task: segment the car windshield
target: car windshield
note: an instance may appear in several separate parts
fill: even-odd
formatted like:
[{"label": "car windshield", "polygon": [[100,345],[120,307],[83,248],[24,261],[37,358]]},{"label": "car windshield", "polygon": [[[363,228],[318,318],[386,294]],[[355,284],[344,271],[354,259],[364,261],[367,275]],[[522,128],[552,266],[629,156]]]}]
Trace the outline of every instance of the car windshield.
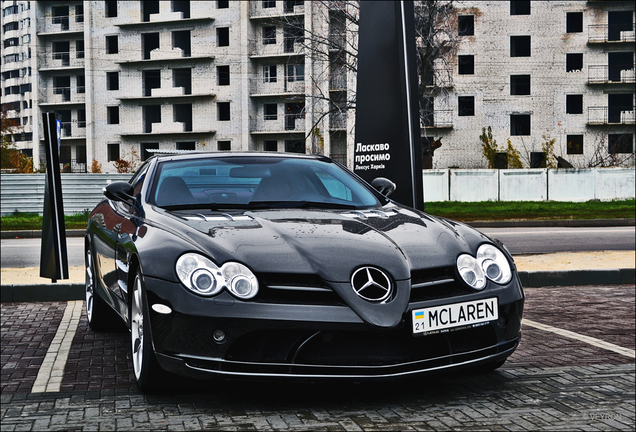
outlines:
[{"label": "car windshield", "polygon": [[163,161],[159,164],[149,199],[150,203],[166,209],[201,209],[303,207],[326,208],[350,208],[354,209],[376,207],[381,205],[377,197],[354,177],[334,163],[314,159],[242,156],[238,157],[208,158]]}]

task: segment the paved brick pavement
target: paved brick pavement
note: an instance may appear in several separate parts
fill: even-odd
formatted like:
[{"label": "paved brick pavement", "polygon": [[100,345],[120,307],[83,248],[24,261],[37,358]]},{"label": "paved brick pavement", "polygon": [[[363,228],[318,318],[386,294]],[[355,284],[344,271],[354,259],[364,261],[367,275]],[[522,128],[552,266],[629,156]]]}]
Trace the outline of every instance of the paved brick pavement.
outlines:
[{"label": "paved brick pavement", "polygon": [[[534,328],[525,327],[521,346],[499,371],[484,375],[457,374],[427,377],[382,384],[296,384],[197,382],[181,379],[166,383],[167,391],[160,395],[143,395],[133,386],[128,357],[126,333],[96,333],[89,330],[83,317],[75,335],[59,393],[29,393],[37,372],[64,312],[67,303],[2,303],[2,430],[354,430],[634,430],[634,359]],[[604,340],[628,348],[634,349],[634,286],[585,287],[527,289],[526,318]]]},{"label": "paved brick pavement", "polygon": [[2,371],[0,385],[2,393],[30,392],[50,344],[54,337],[66,307],[66,302],[52,302],[48,303],[21,303],[17,304],[5,303],[0,304],[2,333],[1,342],[1,361]]}]

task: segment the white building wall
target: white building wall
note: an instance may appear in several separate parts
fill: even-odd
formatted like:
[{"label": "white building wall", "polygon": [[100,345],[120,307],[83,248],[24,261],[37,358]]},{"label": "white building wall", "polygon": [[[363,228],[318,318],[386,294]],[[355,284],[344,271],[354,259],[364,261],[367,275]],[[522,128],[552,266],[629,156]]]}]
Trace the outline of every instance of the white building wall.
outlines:
[{"label": "white building wall", "polygon": [[[531,152],[540,152],[544,136],[557,139],[554,148],[556,156],[561,156],[576,166],[587,166],[596,146],[600,144],[607,154],[607,133],[633,133],[633,123],[620,126],[587,126],[588,107],[608,105],[607,92],[634,93],[633,83],[613,86],[588,84],[588,65],[608,65],[608,51],[634,51],[634,44],[593,45],[588,43],[588,29],[590,25],[608,24],[607,10],[621,10],[633,15],[634,5],[614,1],[602,6],[599,2],[569,1],[531,1],[531,15],[511,15],[509,1],[457,1],[457,15],[474,15],[475,29],[474,36],[459,36],[458,55],[474,55],[475,70],[473,75],[459,75],[456,56],[454,60],[452,74],[454,85],[448,98],[439,97],[435,102],[435,110],[452,109],[453,129],[424,130],[424,135],[437,138],[442,136],[442,147],[435,152],[433,167],[487,168],[487,161],[482,155],[479,137],[483,127],[491,126],[498,146],[505,149],[508,138],[520,153],[525,164],[529,165]],[[531,114],[531,130],[528,136],[511,136],[510,114]],[[510,57],[510,36],[531,36],[531,57]],[[526,96],[510,95],[510,75],[531,75],[531,94]],[[566,33],[566,12],[583,12],[583,33]],[[584,134],[584,155],[571,155],[567,153],[567,134]],[[458,116],[458,96],[475,96],[475,116]],[[568,94],[583,94],[583,114],[566,114],[566,98]],[[566,73],[566,57],[567,53],[583,53],[583,70]],[[634,165],[633,154],[629,164]]]},{"label": "white building wall", "polygon": [[[195,141],[197,150],[218,151],[218,141],[230,141],[232,150],[264,150],[264,140],[277,140],[277,151],[285,151],[285,139],[306,140],[306,152],[332,153],[332,131],[328,116],[318,123],[319,134],[309,134],[311,127],[328,107],[328,101],[316,96],[329,94],[328,64],[305,53],[293,58],[305,62],[305,82],[285,83],[285,65],[291,60],[283,51],[283,22],[292,17],[301,20],[310,32],[328,35],[329,27],[321,2],[305,2],[288,12],[279,0],[274,8],[263,8],[262,1],[231,2],[228,9],[218,9],[217,2],[190,1],[190,20],[179,19],[171,10],[172,2],[159,2],[160,13],[151,17],[151,23],[142,23],[141,2],[117,1],[118,17],[106,18],[104,1],[84,1],[84,24],[72,22],[71,26],[83,26],[83,35],[73,35],[70,50],[74,51],[74,40],[85,38],[85,59],[78,63],[86,76],[85,106],[87,123],[85,145],[80,136],[65,144],[77,147],[86,145],[87,165],[95,158],[107,173],[115,169],[107,154],[107,144],[119,143],[122,158],[132,149],[140,153],[140,142],[158,142],[161,150],[174,150],[177,141]],[[591,66],[608,65],[608,52],[634,52],[634,43],[590,44],[590,26],[608,24],[608,11],[622,11],[633,16],[634,6],[630,2],[532,1],[530,15],[510,16],[510,1],[456,1],[457,13],[475,15],[475,35],[459,37],[458,55],[475,55],[475,74],[459,76],[455,57],[452,70],[453,85],[447,98],[439,97],[435,99],[435,110],[451,110],[452,128],[422,129],[422,135],[442,139],[443,146],[434,153],[433,168],[487,168],[479,139],[482,128],[490,126],[501,149],[509,138],[528,166],[531,151],[540,151],[544,136],[556,139],[555,152],[577,167],[587,167],[598,145],[607,153],[607,133],[634,133],[634,118],[623,125],[588,126],[588,108],[608,106],[608,93],[634,93],[633,84],[588,84]],[[177,131],[180,126],[174,122],[170,106],[176,103],[193,103],[193,134],[143,134],[143,105],[150,103],[162,105],[162,125],[155,127],[163,132]],[[160,52],[152,54],[173,57],[171,31],[191,30],[191,60],[142,62],[142,33],[160,32]],[[172,68],[192,66],[192,93],[200,96],[181,101],[172,97]],[[305,117],[294,131],[284,131],[285,101],[305,101]],[[155,90],[156,99],[143,98],[142,73],[146,69],[161,69],[162,88]],[[526,136],[510,136],[510,114],[528,112],[531,116],[531,134]],[[37,15],[39,32],[49,32],[52,7],[60,2],[33,2],[32,13]],[[531,94],[527,96],[510,96],[510,76],[514,74],[531,74]],[[510,36],[531,36],[531,57],[510,58]],[[34,69],[33,88],[42,87],[41,100],[33,103],[49,103],[52,74],[44,72],[39,80]],[[350,110],[345,127],[337,133],[346,135],[348,160],[353,158],[355,114]],[[565,33],[567,12],[583,12],[583,33]],[[262,83],[262,65],[275,62],[278,74],[277,90]],[[567,154],[567,134],[584,134],[584,155]],[[583,114],[566,114],[566,94],[583,94]],[[458,116],[458,96],[475,96],[475,116]],[[51,41],[59,37],[33,37],[33,60],[37,51],[50,58]],[[579,72],[565,72],[565,61],[567,53],[583,53],[583,69]],[[278,102],[279,127],[263,120],[264,103]],[[262,44],[262,25],[277,25],[277,42],[274,46]],[[230,65],[230,86],[218,86],[216,70],[217,65]],[[106,72],[120,72],[119,91],[106,91]],[[231,121],[218,121],[217,102],[231,102]],[[217,47],[216,30],[228,26],[230,33],[230,47]],[[118,35],[119,49],[118,54],[105,54],[107,35]],[[107,124],[107,106],[119,106],[120,125]],[[355,74],[347,73],[348,93],[356,90]],[[31,122],[36,136],[40,114],[38,109]],[[78,109],[75,105],[72,116],[75,121]],[[46,62],[38,62],[38,68],[46,67]],[[633,154],[627,165],[634,164]],[[82,3],[71,0],[71,6]],[[40,152],[34,151],[36,161]]]}]

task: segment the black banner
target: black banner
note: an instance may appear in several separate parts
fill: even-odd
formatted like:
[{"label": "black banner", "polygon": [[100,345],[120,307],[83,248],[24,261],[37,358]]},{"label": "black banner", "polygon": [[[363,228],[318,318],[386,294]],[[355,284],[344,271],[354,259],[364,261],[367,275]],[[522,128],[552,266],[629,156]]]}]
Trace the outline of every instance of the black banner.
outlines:
[{"label": "black banner", "polygon": [[69,279],[68,266],[66,236],[62,196],[61,179],[59,164],[60,130],[60,123],[56,120],[55,113],[43,113],[42,117],[45,141],[46,163],[45,192],[44,198],[41,248],[40,277],[49,278],[54,282],[61,279]]},{"label": "black banner", "polygon": [[423,210],[422,161],[419,117],[418,82],[415,42],[413,1],[389,1],[362,2],[360,6],[355,142],[354,155],[354,171],[369,182],[378,177],[385,177],[396,183],[397,187],[391,198],[400,203]]}]

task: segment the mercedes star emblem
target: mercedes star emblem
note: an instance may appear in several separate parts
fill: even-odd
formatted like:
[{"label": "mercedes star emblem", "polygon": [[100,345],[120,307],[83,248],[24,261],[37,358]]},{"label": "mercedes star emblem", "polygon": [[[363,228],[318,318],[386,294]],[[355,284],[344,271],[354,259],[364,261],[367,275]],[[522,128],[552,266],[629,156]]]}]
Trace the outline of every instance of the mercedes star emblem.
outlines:
[{"label": "mercedes star emblem", "polygon": [[351,278],[351,283],[354,290],[362,299],[372,302],[383,302],[390,297],[392,284],[388,275],[380,269],[372,267],[361,267],[354,272]]}]

